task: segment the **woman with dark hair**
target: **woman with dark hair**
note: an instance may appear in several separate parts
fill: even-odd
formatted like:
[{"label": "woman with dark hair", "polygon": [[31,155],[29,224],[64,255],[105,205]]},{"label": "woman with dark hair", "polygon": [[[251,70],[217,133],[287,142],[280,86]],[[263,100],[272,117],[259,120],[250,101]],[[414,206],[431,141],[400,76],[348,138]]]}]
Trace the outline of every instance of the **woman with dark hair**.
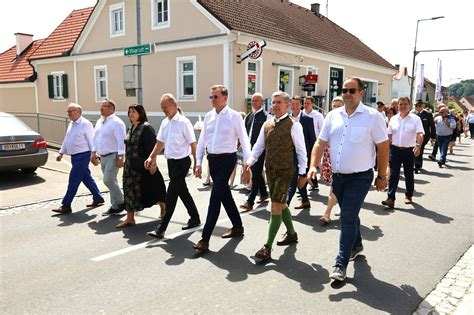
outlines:
[{"label": "woman with dark hair", "polygon": [[148,122],[147,116],[143,105],[131,105],[128,109],[128,115],[132,125],[128,130],[125,140],[126,148],[123,178],[124,204],[127,214],[127,218],[115,227],[120,228],[131,226],[135,224],[135,220],[134,215],[136,211],[140,211],[146,208],[151,207],[158,202],[161,209],[161,213],[160,217],[163,217],[165,212],[165,203],[166,189],[162,175],[155,164],[148,171],[144,167],[144,162],[152,151],[156,142],[154,129]]}]

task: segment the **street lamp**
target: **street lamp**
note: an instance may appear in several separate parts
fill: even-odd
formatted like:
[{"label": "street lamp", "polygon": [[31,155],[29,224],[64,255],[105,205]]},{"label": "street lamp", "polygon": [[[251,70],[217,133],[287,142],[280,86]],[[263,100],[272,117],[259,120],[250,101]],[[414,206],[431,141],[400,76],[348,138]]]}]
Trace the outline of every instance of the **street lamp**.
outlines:
[{"label": "street lamp", "polygon": [[436,20],[439,19],[444,18],[444,16],[436,16],[438,17],[434,17],[426,19],[421,19],[417,20],[416,32],[415,37],[415,43],[413,53],[413,59],[411,77],[411,82],[410,99],[413,103],[414,102],[413,97],[414,77],[415,63],[416,56],[419,52],[416,49],[417,40],[418,28],[419,22],[422,21]]}]

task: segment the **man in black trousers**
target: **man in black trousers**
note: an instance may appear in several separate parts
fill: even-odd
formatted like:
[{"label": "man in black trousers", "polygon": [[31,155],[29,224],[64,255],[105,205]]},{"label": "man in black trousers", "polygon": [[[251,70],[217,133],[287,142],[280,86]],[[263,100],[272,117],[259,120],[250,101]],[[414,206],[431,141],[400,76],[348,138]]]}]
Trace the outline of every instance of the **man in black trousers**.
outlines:
[{"label": "man in black trousers", "polygon": [[194,168],[196,161],[196,140],[192,124],[188,119],[179,113],[177,103],[175,97],[171,94],[164,94],[161,98],[161,107],[166,116],[162,122],[156,138],[157,140],[154,149],[144,164],[145,168],[148,169],[152,166],[156,166],[156,156],[164,149],[164,155],[167,160],[168,170],[170,181],[168,187],[165,201],[166,205],[166,212],[161,224],[153,231],[147,233],[148,235],[159,238],[163,238],[176,206],[178,197],[181,199],[188,212],[190,218],[187,224],[181,228],[184,230],[189,229],[200,225],[200,218],[194,200],[190,194],[186,183],[186,179],[191,163],[190,154],[192,154],[194,161]]},{"label": "man in black trousers", "polygon": [[420,148],[420,154],[415,157],[415,173],[418,174],[422,168],[423,164],[423,155],[424,149],[429,140],[432,139],[434,142],[436,139],[436,131],[433,118],[433,115],[424,109],[424,102],[419,99],[415,105],[415,112],[421,119],[424,130],[424,137],[423,142]]},{"label": "man in black trousers", "polygon": [[[267,114],[263,108],[263,95],[260,93],[255,93],[251,99],[253,111],[246,116],[244,122],[247,133],[250,138],[250,142],[252,149],[256,142],[261,129],[263,125],[267,120]],[[265,181],[262,174],[264,165],[265,155],[264,151],[260,156],[255,164],[251,167],[252,177],[252,183],[251,190],[246,202],[239,207],[246,210],[252,210],[254,205],[256,196],[260,191],[260,198],[258,202],[259,203],[265,202],[268,198],[268,193],[266,187]]]}]

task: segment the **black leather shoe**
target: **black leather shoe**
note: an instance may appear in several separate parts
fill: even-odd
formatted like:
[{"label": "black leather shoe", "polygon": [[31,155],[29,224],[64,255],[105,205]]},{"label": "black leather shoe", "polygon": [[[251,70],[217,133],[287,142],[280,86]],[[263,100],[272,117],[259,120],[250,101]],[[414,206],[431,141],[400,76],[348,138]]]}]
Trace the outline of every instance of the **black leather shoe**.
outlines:
[{"label": "black leather shoe", "polygon": [[113,215],[118,215],[123,211],[123,207],[119,206],[119,208],[117,209],[115,209],[111,207],[105,212],[101,214],[104,216]]},{"label": "black leather shoe", "polygon": [[158,229],[153,231],[147,232],[147,235],[160,239],[164,238],[165,232],[166,231]]},{"label": "black leather shoe", "polygon": [[88,207],[97,207],[103,204],[104,204],[105,200],[102,198],[98,199],[94,199],[92,202],[92,203],[85,205]]},{"label": "black leather shoe", "polygon": [[201,224],[200,220],[189,220],[187,224],[181,228],[183,229],[181,230],[185,230],[193,228],[199,226]]}]

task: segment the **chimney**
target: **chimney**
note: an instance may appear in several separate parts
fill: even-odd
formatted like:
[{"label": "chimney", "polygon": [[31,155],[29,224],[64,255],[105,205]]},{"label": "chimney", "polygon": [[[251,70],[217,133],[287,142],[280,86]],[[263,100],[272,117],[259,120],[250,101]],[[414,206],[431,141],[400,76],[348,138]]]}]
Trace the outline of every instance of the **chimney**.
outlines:
[{"label": "chimney", "polygon": [[17,56],[18,56],[32,43],[33,39],[33,35],[29,34],[21,33],[17,33],[13,34],[16,36],[16,48]]},{"label": "chimney", "polygon": [[400,64],[395,64],[395,68],[398,70],[400,70]]},{"label": "chimney", "polygon": [[320,8],[320,4],[318,3],[315,3],[311,4],[311,11],[314,13],[319,15],[320,14],[319,10]]}]

